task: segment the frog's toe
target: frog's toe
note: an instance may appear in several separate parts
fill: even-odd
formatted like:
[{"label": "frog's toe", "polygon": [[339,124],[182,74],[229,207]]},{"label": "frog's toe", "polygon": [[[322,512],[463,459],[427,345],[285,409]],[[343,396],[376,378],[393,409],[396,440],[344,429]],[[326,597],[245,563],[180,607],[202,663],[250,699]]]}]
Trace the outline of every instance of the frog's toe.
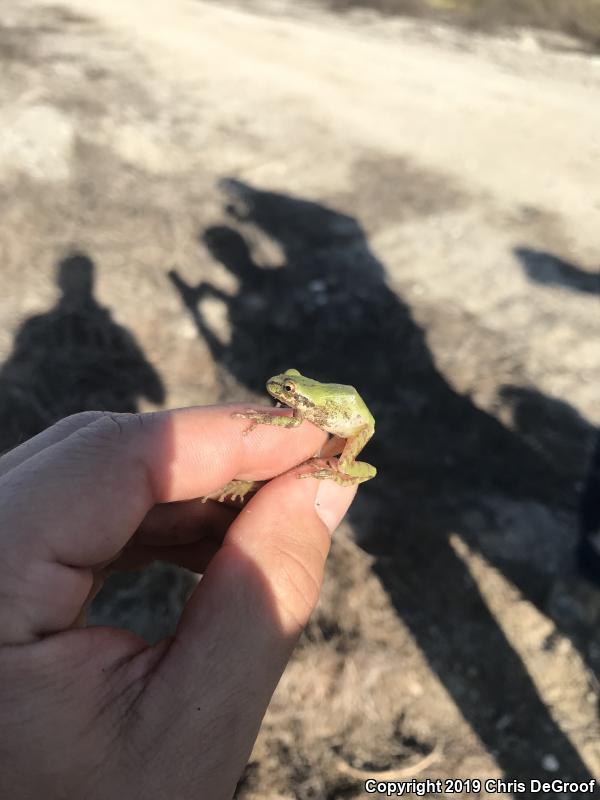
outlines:
[{"label": "frog's toe", "polygon": [[348,486],[353,485],[359,482],[358,479],[344,474],[335,469],[327,468],[320,469],[317,469],[311,472],[302,473],[297,476],[300,478],[307,478],[311,477],[321,480],[330,479],[342,486]]},{"label": "frog's toe", "polygon": [[219,490],[200,498],[203,503],[209,499],[221,502],[228,500],[233,501],[244,501],[247,495],[255,493],[261,484],[261,482],[255,481],[247,481],[234,479]]},{"label": "frog's toe", "polygon": [[302,465],[308,467],[308,466],[338,473],[339,471],[339,461],[335,458],[313,457]]},{"label": "frog's toe", "polygon": [[323,468],[325,469],[316,469],[312,471],[298,474],[298,478],[310,478],[325,479],[331,477],[335,474],[332,470]]}]

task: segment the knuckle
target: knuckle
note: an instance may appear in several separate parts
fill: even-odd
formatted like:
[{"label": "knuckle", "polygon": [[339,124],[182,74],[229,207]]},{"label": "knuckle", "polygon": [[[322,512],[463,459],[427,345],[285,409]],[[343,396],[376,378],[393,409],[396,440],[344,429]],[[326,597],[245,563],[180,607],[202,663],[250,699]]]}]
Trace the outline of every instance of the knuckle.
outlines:
[{"label": "knuckle", "polygon": [[99,411],[90,411],[88,410],[75,413],[63,418],[54,424],[58,427],[63,426],[69,428],[79,428],[91,424],[101,417],[102,417],[105,412]]},{"label": "knuckle", "polygon": [[150,472],[142,456],[136,438],[152,422],[148,419],[152,414],[103,412],[97,418],[75,432],[67,445],[71,472],[75,469],[80,472],[82,464],[88,469],[103,470],[104,475],[103,480],[114,483],[118,476],[123,490],[125,481],[131,493],[143,492],[154,498],[155,493]]},{"label": "knuckle", "polygon": [[112,446],[121,443],[127,433],[139,423],[136,419],[142,415],[105,411],[107,412],[93,412],[98,414],[85,425],[76,432],[76,436],[85,443],[95,447],[107,445]]},{"label": "knuckle", "polygon": [[129,434],[136,422],[133,418],[137,415],[124,414],[109,412],[102,412],[87,424],[74,431],[65,443],[65,447],[72,462],[79,465],[82,461],[89,465],[90,459],[107,465],[121,459],[128,450]]}]

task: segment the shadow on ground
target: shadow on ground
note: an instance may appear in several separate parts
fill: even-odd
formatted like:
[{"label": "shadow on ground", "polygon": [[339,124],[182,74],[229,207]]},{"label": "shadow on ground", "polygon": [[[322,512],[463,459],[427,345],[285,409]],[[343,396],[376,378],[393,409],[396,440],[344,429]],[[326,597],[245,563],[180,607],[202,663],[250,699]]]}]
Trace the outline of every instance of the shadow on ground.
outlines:
[{"label": "shadow on ground", "polygon": [[137,411],[140,397],[161,404],[165,397],[162,381],[129,331],[112,320],[110,312],[97,303],[93,293],[94,277],[94,264],[86,254],[77,253],[68,256],[58,264],[56,279],[61,295],[55,307],[24,322],[15,336],[13,351],[0,370],[0,410],[1,430],[0,447],[3,451],[35,435],[62,417],[85,410]]},{"label": "shadow on ground", "polygon": [[[0,447],[3,452],[30,438],[63,417],[86,410],[103,410],[121,412],[136,412],[142,398],[156,404],[164,403],[165,391],[162,380],[129,330],[114,321],[109,310],[101,306],[94,297],[94,263],[85,253],[73,253],[57,264],[56,279],[61,294],[54,308],[25,320],[15,336],[13,350],[0,370]],[[173,566],[156,564],[146,571],[115,574],[108,579],[86,615],[91,624],[109,624],[129,628],[153,641],[172,632],[192,582],[187,573],[179,573]]]},{"label": "shadow on ground", "polygon": [[[582,780],[589,775],[577,752],[553,720],[523,664],[495,620],[464,563],[450,543],[448,532],[456,531],[515,583],[523,595],[547,613],[553,579],[534,561],[505,559],[465,527],[463,520],[475,508],[484,508],[489,498],[562,509],[574,507],[572,436],[576,442],[589,435],[589,426],[573,410],[534,391],[507,386],[505,399],[514,405],[517,430],[513,432],[452,389],[436,368],[422,333],[406,303],[387,287],[384,265],[374,256],[358,220],[323,205],[229,180],[222,184],[227,197],[226,223],[201,233],[202,244],[238,279],[239,289],[231,295],[206,282],[191,286],[174,270],[169,277],[220,367],[251,390],[262,394],[266,377],[293,367],[314,378],[356,385],[377,419],[377,434],[360,457],[378,467],[378,479],[362,486],[350,516],[360,545],[375,556],[375,571],[434,669],[472,727],[508,777],[522,780],[539,774],[543,754],[553,753],[560,765],[561,776]],[[284,256],[282,264],[267,268],[254,260],[246,231],[255,226],[280,246]],[[231,341],[225,346],[203,314],[203,301],[209,298],[224,303],[231,328]],[[564,532],[557,559],[574,548]],[[554,443],[562,441],[566,462],[553,457]]]},{"label": "shadow on ground", "polygon": [[[600,585],[600,432],[596,433],[596,443],[581,496],[580,507],[580,540],[578,554],[581,571],[593,582]],[[591,294],[600,299],[600,269],[593,273],[549,253],[524,247],[515,248],[515,253],[528,277],[535,283],[550,286],[559,286],[580,294]]]},{"label": "shadow on ground", "polygon": [[600,297],[600,273],[592,273],[582,269],[578,266],[547,252],[524,247],[517,247],[514,251],[528,277],[535,283],[551,286],[558,286],[569,289],[577,293],[590,294]]}]

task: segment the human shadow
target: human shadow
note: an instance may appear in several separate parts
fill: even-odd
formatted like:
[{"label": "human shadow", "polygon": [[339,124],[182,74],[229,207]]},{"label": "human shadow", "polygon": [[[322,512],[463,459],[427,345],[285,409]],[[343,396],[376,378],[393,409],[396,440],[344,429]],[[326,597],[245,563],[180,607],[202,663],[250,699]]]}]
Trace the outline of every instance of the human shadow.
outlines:
[{"label": "human shadow", "polygon": [[56,279],[61,295],[54,308],[26,320],[15,335],[13,349],[0,371],[0,449],[4,451],[35,435],[62,417],[86,410],[137,411],[139,400],[145,398],[156,404],[164,402],[165,392],[161,378],[147,359],[131,332],[114,321],[109,310],[99,305],[94,296],[94,263],[85,253],[71,253],[57,264]]},{"label": "human shadow", "polygon": [[[314,378],[357,386],[377,421],[377,433],[360,457],[378,467],[378,480],[364,484],[350,513],[359,544],[373,555],[375,569],[397,610],[473,729],[509,777],[522,780],[537,775],[543,754],[553,753],[560,761],[561,775],[583,780],[589,773],[574,747],[553,720],[523,664],[494,618],[448,534],[459,530],[466,513],[491,496],[569,506],[572,493],[563,467],[473,404],[470,398],[455,391],[436,367],[424,337],[407,304],[388,286],[384,267],[372,251],[358,220],[321,204],[227,180],[222,185],[227,197],[227,223],[204,230],[201,241],[238,281],[238,291],[229,294],[205,281],[192,287],[174,269],[169,276],[218,364],[255,393],[263,393],[265,378],[292,366]],[[256,227],[280,246],[284,258],[279,266],[265,267],[255,260],[245,232],[250,225]],[[230,343],[224,344],[203,313],[202,300],[215,298],[225,306],[231,330]],[[528,595],[526,575],[520,588]],[[465,531],[470,546],[478,543]]]},{"label": "human shadow", "polygon": [[518,247],[513,250],[528,277],[534,282],[539,284],[561,286],[579,293],[592,294],[600,298],[600,273],[591,273],[561,258],[547,252],[524,247]]},{"label": "human shadow", "polygon": [[[88,410],[94,410],[132,413],[139,410],[139,403],[142,398],[159,405],[166,399],[163,382],[131,332],[114,321],[109,310],[99,304],[94,295],[94,262],[84,252],[73,252],[57,263],[56,280],[61,295],[54,307],[25,321],[15,335],[12,352],[0,369],[0,452],[4,452],[37,434],[64,416]],[[115,574],[110,577],[88,611],[86,619],[94,624],[110,624],[130,628],[152,640],[172,631],[181,603],[175,607],[165,625],[157,624],[156,601],[152,621],[145,623],[145,608],[154,595],[162,593],[160,611],[175,579],[166,569],[155,569],[152,582],[147,574],[138,572]]]},{"label": "human shadow", "polygon": [[594,584],[600,585],[600,435],[597,435],[596,442],[591,458],[587,475],[580,497],[580,536],[578,550],[578,559],[581,572]]},{"label": "human shadow", "polygon": [[[600,431],[596,431],[596,444],[592,453],[587,474],[580,496],[579,512],[580,532],[577,554],[580,572],[593,583],[600,586]],[[526,274],[537,283],[548,285],[560,285],[576,293],[591,294],[600,299],[600,270],[595,273],[591,273],[550,253],[519,247],[514,251],[521,263]]]}]

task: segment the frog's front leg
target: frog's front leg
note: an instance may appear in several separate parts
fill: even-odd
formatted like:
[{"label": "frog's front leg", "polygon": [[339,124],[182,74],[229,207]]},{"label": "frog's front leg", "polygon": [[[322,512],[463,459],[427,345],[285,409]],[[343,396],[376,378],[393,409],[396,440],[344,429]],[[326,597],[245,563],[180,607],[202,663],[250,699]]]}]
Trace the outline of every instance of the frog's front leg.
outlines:
[{"label": "frog's front leg", "polygon": [[292,416],[285,415],[277,415],[269,412],[250,409],[244,412],[236,412],[231,415],[234,418],[251,420],[251,424],[247,429],[242,432],[244,436],[253,430],[258,424],[263,424],[279,426],[287,428],[292,427],[296,427],[302,423],[303,418],[296,408]]}]

